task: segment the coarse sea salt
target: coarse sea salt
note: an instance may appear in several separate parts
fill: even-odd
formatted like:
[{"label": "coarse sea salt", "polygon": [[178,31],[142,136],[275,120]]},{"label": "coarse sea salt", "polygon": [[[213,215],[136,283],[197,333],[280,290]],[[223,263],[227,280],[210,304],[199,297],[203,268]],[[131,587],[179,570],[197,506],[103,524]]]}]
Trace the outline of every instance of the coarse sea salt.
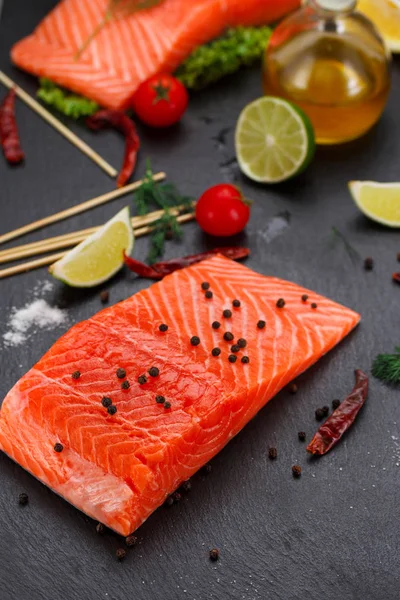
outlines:
[{"label": "coarse sea salt", "polygon": [[64,323],[67,318],[66,312],[56,307],[52,307],[43,299],[37,299],[32,302],[19,309],[13,307],[8,323],[8,330],[3,335],[4,344],[8,346],[18,346],[24,343],[28,339],[29,335],[39,329],[50,329],[58,326]]}]

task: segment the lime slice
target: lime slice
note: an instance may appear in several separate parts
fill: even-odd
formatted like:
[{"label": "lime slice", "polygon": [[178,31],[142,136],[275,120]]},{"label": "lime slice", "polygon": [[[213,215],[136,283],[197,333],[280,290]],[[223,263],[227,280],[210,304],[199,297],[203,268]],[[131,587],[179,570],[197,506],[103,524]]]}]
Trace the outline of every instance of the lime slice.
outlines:
[{"label": "lime slice", "polygon": [[348,185],[352,196],[359,209],[369,218],[384,225],[395,228],[400,227],[400,183],[381,183],[370,181],[351,181]]},{"label": "lime slice", "polygon": [[241,170],[251,179],[258,182],[271,183],[276,183],[286,180],[303,171],[312,160],[315,150],[315,143],[313,127],[309,119],[302,110],[293,104],[279,98],[265,96],[256,100],[245,107],[239,117],[235,135],[236,154]]},{"label": "lime slice", "polygon": [[102,283],[109,279],[120,270],[124,263],[122,253],[131,254],[134,243],[134,235],[131,224],[129,208],[127,206],[91,236],[70,251],[61,259],[49,268],[49,272],[56,278],[73,287],[93,287]]}]

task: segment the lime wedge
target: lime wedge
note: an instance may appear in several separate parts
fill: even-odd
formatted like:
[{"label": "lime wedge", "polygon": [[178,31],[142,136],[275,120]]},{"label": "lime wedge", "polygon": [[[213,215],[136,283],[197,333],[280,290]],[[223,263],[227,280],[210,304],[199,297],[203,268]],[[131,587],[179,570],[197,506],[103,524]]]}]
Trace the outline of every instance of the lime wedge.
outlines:
[{"label": "lime wedge", "polygon": [[363,214],[375,221],[390,227],[396,228],[400,226],[400,182],[394,183],[381,183],[370,181],[351,181],[348,185],[351,194],[356,204]]},{"label": "lime wedge", "polygon": [[102,283],[109,279],[120,270],[124,263],[122,253],[131,254],[134,244],[134,235],[131,224],[129,208],[127,206],[91,236],[70,251],[61,259],[55,263],[49,268],[49,272],[56,278],[73,287],[93,287]]},{"label": "lime wedge", "polygon": [[279,98],[265,96],[254,101],[245,107],[241,113],[236,127],[235,140],[237,159],[242,172],[254,181],[268,183],[276,183],[287,180],[303,171],[312,160],[315,150],[315,141],[313,128],[309,119],[302,110],[293,104]]}]

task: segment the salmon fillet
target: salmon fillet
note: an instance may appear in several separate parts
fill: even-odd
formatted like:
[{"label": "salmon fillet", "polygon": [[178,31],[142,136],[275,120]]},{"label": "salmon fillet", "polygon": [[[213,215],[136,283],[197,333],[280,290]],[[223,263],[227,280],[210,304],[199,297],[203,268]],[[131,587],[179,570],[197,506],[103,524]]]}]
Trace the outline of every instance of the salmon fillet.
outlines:
[{"label": "salmon fillet", "polygon": [[61,85],[96,101],[101,105],[115,109],[126,108],[132,95],[140,84],[150,76],[162,71],[173,72],[194,48],[218,36],[229,26],[269,23],[278,19],[299,5],[301,0],[243,0],[165,0],[159,5],[109,22],[92,41],[79,59],[74,56],[102,20],[108,5],[108,0],[62,0],[44,19],[32,34],[19,42],[11,50],[12,61],[19,67],[35,75],[46,77]]},{"label": "salmon fillet", "polygon": [[[222,256],[216,257],[177,272],[128,299],[71,328],[14,387],[3,402],[0,415],[0,448],[23,467],[78,508],[122,535],[130,535],[181,484],[218,453],[275,394],[339,342],[359,321],[358,314],[295,284],[258,274]],[[236,353],[237,362],[230,362],[231,346],[240,337],[248,343]],[[102,404],[102,397],[110,397],[118,412],[111,416]],[[118,367],[125,370],[130,387],[124,390],[116,373]],[[209,281],[214,298],[206,299],[200,284]],[[172,404],[169,409],[156,402],[156,395],[161,395]],[[153,366],[160,370],[158,376],[150,376],[147,371]],[[228,343],[223,336],[228,330],[236,339]],[[197,347],[191,344],[192,335],[201,338]],[[147,382],[140,384],[137,378],[146,372]],[[222,348],[220,356],[211,355],[214,347]],[[283,297],[286,304],[282,309],[275,304]],[[225,309],[231,309],[231,318],[222,317]],[[55,443],[63,444],[61,453],[54,450]],[[233,309],[232,301],[237,298],[242,304]],[[166,332],[159,331],[160,324],[169,325]],[[218,330],[210,325],[215,321],[222,323]],[[77,380],[71,376],[76,370],[82,373]],[[242,356],[249,356],[249,363],[241,363]],[[310,297],[306,303],[301,298],[305,292]],[[265,321],[265,328],[256,326],[260,320]]]}]

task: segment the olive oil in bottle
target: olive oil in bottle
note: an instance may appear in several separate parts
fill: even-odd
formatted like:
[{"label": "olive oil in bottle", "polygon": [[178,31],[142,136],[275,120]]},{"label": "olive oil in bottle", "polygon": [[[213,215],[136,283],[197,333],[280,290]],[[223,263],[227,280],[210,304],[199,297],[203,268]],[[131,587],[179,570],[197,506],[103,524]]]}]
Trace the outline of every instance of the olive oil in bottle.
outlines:
[{"label": "olive oil in bottle", "polygon": [[317,144],[335,144],[358,138],[371,128],[381,116],[386,103],[390,87],[390,56],[374,25],[365,17],[355,11],[356,0],[309,0],[307,4],[281,22],[272,35],[266,51],[263,70],[264,88],[266,94],[285,98],[299,105],[308,115],[314,126]]}]

